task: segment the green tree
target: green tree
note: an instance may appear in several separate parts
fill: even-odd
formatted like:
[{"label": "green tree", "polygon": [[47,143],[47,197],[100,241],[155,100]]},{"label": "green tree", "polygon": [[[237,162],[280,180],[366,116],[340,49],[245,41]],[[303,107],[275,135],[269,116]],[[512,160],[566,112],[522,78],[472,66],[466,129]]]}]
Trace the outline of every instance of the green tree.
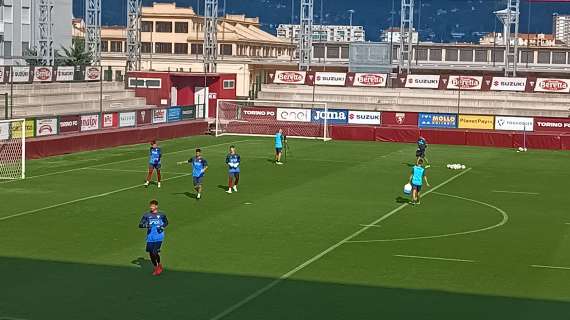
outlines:
[{"label": "green tree", "polygon": [[[24,50],[23,54],[25,58],[24,60],[26,61],[27,65],[31,66],[32,67],[46,65],[38,55],[38,52],[36,48],[30,48]],[[60,65],[62,65],[62,57],[58,50],[55,50],[54,54],[55,56],[55,66]]]},{"label": "green tree", "polygon": [[67,66],[73,66],[90,65],[93,59],[91,53],[87,52],[85,47],[85,43],[84,39],[74,39],[70,48],[62,48],[64,54],[63,59],[61,64]]}]

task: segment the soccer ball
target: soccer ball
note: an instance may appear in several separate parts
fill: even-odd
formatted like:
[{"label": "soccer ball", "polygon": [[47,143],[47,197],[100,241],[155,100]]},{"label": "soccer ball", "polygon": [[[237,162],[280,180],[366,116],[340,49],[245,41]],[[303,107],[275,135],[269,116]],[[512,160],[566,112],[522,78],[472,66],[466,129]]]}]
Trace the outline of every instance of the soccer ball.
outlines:
[{"label": "soccer ball", "polygon": [[412,191],[412,187],[410,183],[407,183],[404,187],[404,194],[409,195],[410,195]]}]

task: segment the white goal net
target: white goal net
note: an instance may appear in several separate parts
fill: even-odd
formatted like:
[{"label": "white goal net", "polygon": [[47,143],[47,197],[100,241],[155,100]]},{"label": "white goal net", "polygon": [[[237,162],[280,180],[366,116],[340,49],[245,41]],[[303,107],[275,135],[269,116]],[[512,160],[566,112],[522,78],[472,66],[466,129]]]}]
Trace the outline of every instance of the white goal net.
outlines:
[{"label": "white goal net", "polygon": [[273,101],[251,100],[218,100],[216,118],[216,136],[229,135],[273,136],[280,128],[287,137],[311,138],[329,140],[328,108],[326,103],[318,102],[294,101]]},{"label": "white goal net", "polygon": [[13,179],[25,179],[25,130],[26,132],[25,120],[21,119],[14,120],[0,120],[0,180]]}]

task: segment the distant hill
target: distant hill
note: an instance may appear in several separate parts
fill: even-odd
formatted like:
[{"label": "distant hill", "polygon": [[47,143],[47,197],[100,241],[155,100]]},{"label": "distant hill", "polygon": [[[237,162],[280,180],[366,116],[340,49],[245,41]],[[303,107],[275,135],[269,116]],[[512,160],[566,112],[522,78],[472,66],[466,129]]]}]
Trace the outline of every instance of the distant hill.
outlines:
[{"label": "distant hill", "polygon": [[[437,42],[477,41],[480,33],[502,30],[492,12],[506,7],[506,0],[416,0],[416,22],[420,22],[420,30],[422,39]],[[366,30],[368,40],[375,41],[379,39],[380,30],[387,28],[391,25],[392,0],[324,0],[323,20],[324,24],[349,24],[348,9],[354,9],[353,23],[357,25],[363,25]],[[289,23],[291,19],[291,0],[226,0],[228,13],[244,13],[248,16],[260,16],[263,29],[274,33],[277,25],[281,23]],[[530,31],[548,33],[552,32],[552,14],[556,12],[562,14],[570,14],[570,3],[533,3],[531,9]],[[104,25],[126,25],[126,0],[102,0],[103,12],[102,17]],[[199,3],[200,13],[203,13],[203,0],[143,0],[144,5],[152,5],[152,2],[176,2],[178,6],[192,6],[197,9]],[[529,28],[529,6],[527,0],[522,0],[521,7],[521,32],[527,32]],[[74,14],[82,18],[84,10],[84,0],[74,0]],[[320,11],[321,0],[315,0],[315,18],[317,23],[321,22]],[[399,14],[400,0],[394,0],[395,6],[395,14],[394,25],[399,26]],[[298,7],[294,19],[298,24]],[[219,0],[221,11],[224,0]],[[295,5],[299,6],[300,0],[295,0]]]}]

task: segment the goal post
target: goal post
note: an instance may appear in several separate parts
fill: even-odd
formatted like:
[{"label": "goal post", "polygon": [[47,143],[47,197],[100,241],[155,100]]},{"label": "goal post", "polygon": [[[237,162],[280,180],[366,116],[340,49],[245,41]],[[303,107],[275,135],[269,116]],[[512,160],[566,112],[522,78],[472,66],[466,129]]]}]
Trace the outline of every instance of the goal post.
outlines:
[{"label": "goal post", "polygon": [[297,101],[246,100],[233,100],[221,99],[217,101],[215,127],[216,136],[232,135],[255,136],[273,136],[280,128],[287,137],[298,138],[320,139],[325,141],[330,140],[328,110],[327,103],[321,102]]},{"label": "goal post", "polygon": [[25,164],[26,158],[25,142],[26,136],[26,119],[14,119],[12,120],[0,120],[0,180],[7,180],[24,179],[26,168]]}]

